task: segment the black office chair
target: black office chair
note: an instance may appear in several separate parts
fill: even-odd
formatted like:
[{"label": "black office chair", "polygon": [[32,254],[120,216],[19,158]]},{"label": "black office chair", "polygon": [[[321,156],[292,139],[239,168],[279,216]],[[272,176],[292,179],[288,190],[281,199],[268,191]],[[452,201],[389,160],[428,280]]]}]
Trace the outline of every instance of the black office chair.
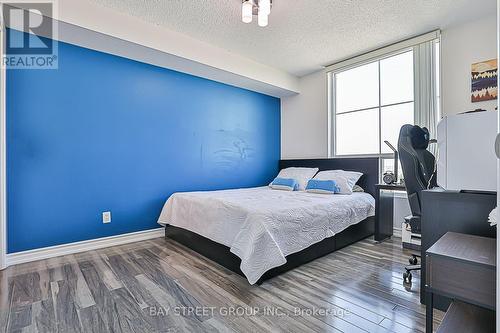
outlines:
[{"label": "black office chair", "polygon": [[[420,233],[421,225],[421,193],[422,191],[436,186],[435,167],[435,158],[433,154],[427,150],[430,140],[428,128],[411,125],[404,125],[400,131],[398,143],[398,150],[410,207],[412,215],[404,218],[406,222],[410,225],[412,233]],[[412,277],[411,271],[420,270],[421,266],[418,264],[417,255],[413,255],[409,260],[411,265],[405,267],[406,272],[403,274],[404,282],[410,284]]]}]

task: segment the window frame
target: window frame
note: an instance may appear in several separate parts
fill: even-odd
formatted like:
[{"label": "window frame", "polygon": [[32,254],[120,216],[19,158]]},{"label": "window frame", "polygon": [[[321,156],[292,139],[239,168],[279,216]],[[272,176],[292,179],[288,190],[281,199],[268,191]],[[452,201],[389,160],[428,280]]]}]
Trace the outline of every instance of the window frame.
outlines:
[{"label": "window frame", "polygon": [[336,119],[337,115],[336,108],[336,81],[335,76],[340,73],[365,65],[376,62],[378,63],[379,105],[373,107],[353,110],[341,113],[339,114],[345,114],[378,108],[379,122],[379,135],[380,137],[382,128],[381,119],[381,108],[391,106],[414,103],[414,107],[413,114],[415,114],[415,87],[414,92],[413,100],[383,105],[381,103],[381,95],[380,82],[381,78],[380,67],[380,61],[412,51],[414,51],[414,46],[402,48],[396,51],[388,52],[382,55],[362,61],[328,72],[328,108],[329,112],[328,127],[328,149],[329,157],[336,158],[376,157],[380,157],[381,159],[394,157],[393,153],[382,153],[382,142],[379,142],[379,153],[355,154],[347,154],[337,155],[337,142],[336,138],[337,130],[336,126],[337,124]]}]

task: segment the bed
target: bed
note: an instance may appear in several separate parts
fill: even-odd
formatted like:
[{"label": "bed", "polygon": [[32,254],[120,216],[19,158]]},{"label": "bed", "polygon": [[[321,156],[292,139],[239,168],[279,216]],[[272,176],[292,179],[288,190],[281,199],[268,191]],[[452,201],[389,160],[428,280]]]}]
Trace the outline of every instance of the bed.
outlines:
[{"label": "bed", "polygon": [[305,263],[372,235],[374,230],[375,201],[373,197],[374,185],[378,182],[379,168],[379,158],[344,158],[340,159],[286,160],[280,161],[280,169],[291,167],[318,167],[320,171],[340,169],[358,171],[364,173],[357,184],[366,192],[349,195],[327,195],[296,191],[292,192],[273,190],[266,186],[253,188],[204,192],[175,193],[167,201],[157,222],[165,226],[165,236],[178,242],[233,271],[246,277],[250,284],[260,284],[265,280]]}]

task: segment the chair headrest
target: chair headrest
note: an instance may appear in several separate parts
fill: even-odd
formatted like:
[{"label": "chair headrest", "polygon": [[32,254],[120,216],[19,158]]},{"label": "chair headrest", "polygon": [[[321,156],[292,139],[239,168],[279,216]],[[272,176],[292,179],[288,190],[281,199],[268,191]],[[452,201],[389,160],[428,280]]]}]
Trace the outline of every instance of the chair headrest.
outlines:
[{"label": "chair headrest", "polygon": [[412,145],[414,149],[427,149],[427,148],[429,144],[430,137],[429,130],[425,127],[422,128],[416,125],[411,128],[410,133],[410,137]]},{"label": "chair headrest", "polygon": [[428,129],[424,127],[424,128],[414,125],[404,125],[401,129],[400,138],[406,137],[407,142],[410,144],[413,149],[427,149],[430,139],[430,135]]}]

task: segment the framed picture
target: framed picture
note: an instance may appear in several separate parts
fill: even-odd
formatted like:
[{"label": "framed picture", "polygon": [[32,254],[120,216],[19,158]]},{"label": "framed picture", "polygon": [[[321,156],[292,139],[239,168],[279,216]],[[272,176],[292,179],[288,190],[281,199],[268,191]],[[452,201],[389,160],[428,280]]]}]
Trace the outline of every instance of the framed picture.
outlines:
[{"label": "framed picture", "polygon": [[478,102],[492,100],[497,99],[498,93],[498,89],[497,76],[498,70],[497,59],[490,60],[476,63],[471,65],[471,81],[472,85],[471,96],[471,102]]}]

